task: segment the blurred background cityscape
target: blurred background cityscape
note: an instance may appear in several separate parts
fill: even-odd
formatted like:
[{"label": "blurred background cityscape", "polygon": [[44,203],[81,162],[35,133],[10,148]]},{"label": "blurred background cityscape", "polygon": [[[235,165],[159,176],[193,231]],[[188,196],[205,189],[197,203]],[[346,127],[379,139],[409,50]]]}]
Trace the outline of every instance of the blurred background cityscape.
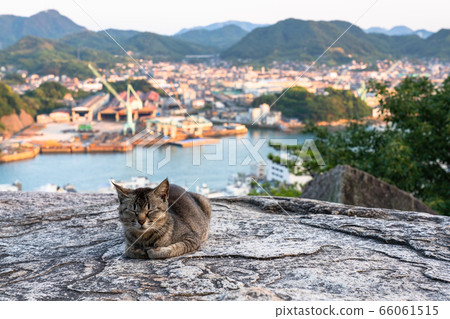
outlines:
[{"label": "blurred background cityscape", "polygon": [[[209,196],[264,194],[299,196],[305,184],[321,173],[343,163],[357,167],[416,196],[440,212],[447,212],[449,183],[448,162],[449,110],[450,34],[448,22],[437,15],[435,19],[423,18],[424,27],[392,25],[395,19],[372,16],[380,9],[364,11],[373,4],[366,2],[353,21],[343,21],[341,16],[323,20],[314,16],[314,20],[286,17],[274,22],[272,17],[257,23],[233,20],[192,27],[192,21],[172,35],[133,30],[132,25],[100,30],[100,21],[108,27],[116,22],[106,23],[87,2],[69,4],[75,13],[90,23],[90,28],[78,24],[53,8],[25,16],[0,14],[0,191],[113,192],[108,180],[112,179],[129,187],[151,186],[166,177],[178,184],[191,189]],[[143,146],[159,145],[152,165],[163,159],[169,148],[171,161],[150,173],[144,164],[126,165],[127,154],[133,154]],[[326,168],[311,164],[297,170],[292,163],[307,138],[316,141],[326,163]],[[193,153],[198,149],[204,154],[217,154],[219,148],[224,150],[218,160],[202,160],[201,165],[193,165]],[[274,139],[295,141],[299,147],[283,155],[278,144],[269,142]],[[358,19],[367,26],[364,16],[381,24],[363,28],[351,23]],[[373,133],[370,138],[357,131],[358,125]],[[445,3],[438,2],[433,11],[445,11]],[[343,5],[346,11],[355,9],[354,1]],[[424,147],[431,144],[440,150],[440,155]],[[260,157],[254,156],[248,145],[256,147]],[[167,12],[166,30],[170,29],[170,12]],[[261,183],[268,190],[260,191],[254,181]],[[412,127],[417,128],[417,136],[408,135]],[[433,136],[416,145],[421,137]],[[405,104],[389,103],[397,98]],[[407,11],[396,13],[400,20]],[[434,103],[434,110],[423,109]],[[413,4],[411,10],[417,11],[419,5]],[[370,164],[378,158],[384,162]],[[340,144],[345,139],[353,143]]]}]

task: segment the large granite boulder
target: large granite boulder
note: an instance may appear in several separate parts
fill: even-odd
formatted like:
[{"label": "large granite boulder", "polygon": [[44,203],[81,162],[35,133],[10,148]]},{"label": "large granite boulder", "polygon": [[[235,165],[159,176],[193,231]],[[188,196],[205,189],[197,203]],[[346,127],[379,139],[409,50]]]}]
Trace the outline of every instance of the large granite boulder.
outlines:
[{"label": "large granite boulder", "polygon": [[135,260],[121,257],[124,249],[115,196],[98,194],[5,193],[0,192],[0,300],[263,300],[450,300],[450,261],[449,236],[450,218],[422,213],[355,207],[306,199],[252,197],[214,199],[210,239],[195,253],[167,260]]},{"label": "large granite boulder", "polygon": [[373,176],[373,175],[347,165],[340,165],[330,170],[317,176],[305,186],[301,197],[305,198],[366,207],[394,209],[409,211],[426,212],[436,214],[433,210],[410,194]]}]

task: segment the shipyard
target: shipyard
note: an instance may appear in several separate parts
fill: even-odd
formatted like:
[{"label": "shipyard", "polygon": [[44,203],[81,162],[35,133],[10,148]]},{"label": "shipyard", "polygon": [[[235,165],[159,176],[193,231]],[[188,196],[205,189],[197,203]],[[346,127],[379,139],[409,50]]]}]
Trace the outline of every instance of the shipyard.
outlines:
[{"label": "shipyard", "polygon": [[[91,77],[84,80],[65,76],[22,74],[27,83],[11,87],[17,93],[30,92],[46,85],[48,92],[55,90],[65,92],[52,107],[44,104],[33,118],[24,112],[3,117],[2,123],[6,128],[0,135],[1,148],[0,163],[34,158],[39,154],[128,152],[138,145],[149,147],[156,143],[188,147],[213,144],[221,137],[246,135],[247,128],[275,130],[293,133],[299,132],[305,125],[301,114],[272,109],[270,103],[266,103],[275,92],[282,92],[294,81],[302,65],[294,62],[279,63],[278,67],[257,69],[250,66],[240,67],[216,65],[214,61],[197,64],[158,62],[143,60],[141,65],[117,63],[113,70],[97,69],[89,65]],[[408,74],[430,74],[433,82],[439,84],[448,72],[448,64],[417,65],[404,60],[395,62],[377,61],[378,72],[369,71],[367,64],[354,62],[336,68],[326,66],[308,71],[299,83],[310,96],[320,98],[334,92],[328,90],[348,90],[355,98],[368,105],[363,115],[377,125],[383,122],[377,98],[367,88],[364,81],[367,77],[392,81],[392,87]],[[343,128],[351,121],[347,114],[329,116],[327,112],[315,118],[316,126],[328,126],[334,129]],[[153,78],[147,76],[141,69],[152,70]]]},{"label": "shipyard", "polygon": [[[240,135],[247,133],[247,128],[243,125],[238,125],[234,124],[212,127],[201,134],[188,133],[182,125],[178,126],[175,124],[168,125],[173,127],[170,135],[165,136],[162,131],[149,131],[150,133],[143,137],[138,134],[134,135],[123,135],[121,131],[123,124],[119,123],[108,123],[107,127],[117,128],[112,131],[105,131],[98,129],[106,126],[101,123],[91,123],[92,130],[88,132],[79,130],[78,126],[71,124],[52,123],[45,126],[44,129],[34,134],[30,134],[29,130],[34,131],[34,125],[12,138],[6,143],[2,144],[2,152],[0,156],[0,163],[20,160],[31,159],[39,154],[62,153],[79,153],[124,152],[131,151],[133,147],[144,144],[150,146],[157,142],[165,144],[176,145],[183,147],[210,144],[219,141],[213,137],[231,136]],[[46,127],[51,128],[50,133],[45,130]],[[66,129],[70,125],[71,129]],[[144,124],[141,128],[145,129]]]},{"label": "shipyard", "polygon": [[0,163],[29,159],[33,158],[39,154],[60,153],[91,153],[114,152],[128,152],[138,145],[148,147],[156,143],[188,147],[217,143],[217,137],[245,135],[248,131],[245,125],[225,122],[218,125],[200,115],[191,115],[175,98],[162,98],[159,93],[152,91],[145,93],[136,90],[128,83],[126,91],[118,93],[95,69],[91,67],[92,71],[103,83],[110,93],[100,92],[87,98],[77,105],[72,97],[65,97],[68,107],[57,109],[48,114],[37,115],[36,122],[10,138],[2,144],[0,156]]}]

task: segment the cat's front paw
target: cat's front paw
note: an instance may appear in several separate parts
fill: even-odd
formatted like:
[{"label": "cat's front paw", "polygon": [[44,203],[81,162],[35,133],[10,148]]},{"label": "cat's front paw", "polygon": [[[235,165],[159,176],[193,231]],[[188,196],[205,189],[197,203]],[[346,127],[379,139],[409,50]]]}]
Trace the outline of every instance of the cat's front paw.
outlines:
[{"label": "cat's front paw", "polygon": [[147,252],[148,257],[151,259],[162,259],[170,257],[171,249],[167,247],[160,247],[156,248],[150,248],[146,250]]},{"label": "cat's front paw", "polygon": [[135,248],[131,247],[133,248],[127,248],[125,251],[124,256],[129,258],[138,259],[146,259],[147,257],[147,253],[143,249],[139,249]]}]

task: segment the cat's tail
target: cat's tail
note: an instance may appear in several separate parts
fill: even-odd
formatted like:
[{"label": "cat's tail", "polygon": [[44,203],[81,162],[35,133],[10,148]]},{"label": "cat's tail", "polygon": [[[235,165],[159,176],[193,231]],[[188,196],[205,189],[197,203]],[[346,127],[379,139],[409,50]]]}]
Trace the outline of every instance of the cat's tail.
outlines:
[{"label": "cat's tail", "polygon": [[208,217],[209,218],[211,218],[211,205],[209,200],[205,197],[199,194],[195,193],[191,193],[191,195],[197,204]]}]

